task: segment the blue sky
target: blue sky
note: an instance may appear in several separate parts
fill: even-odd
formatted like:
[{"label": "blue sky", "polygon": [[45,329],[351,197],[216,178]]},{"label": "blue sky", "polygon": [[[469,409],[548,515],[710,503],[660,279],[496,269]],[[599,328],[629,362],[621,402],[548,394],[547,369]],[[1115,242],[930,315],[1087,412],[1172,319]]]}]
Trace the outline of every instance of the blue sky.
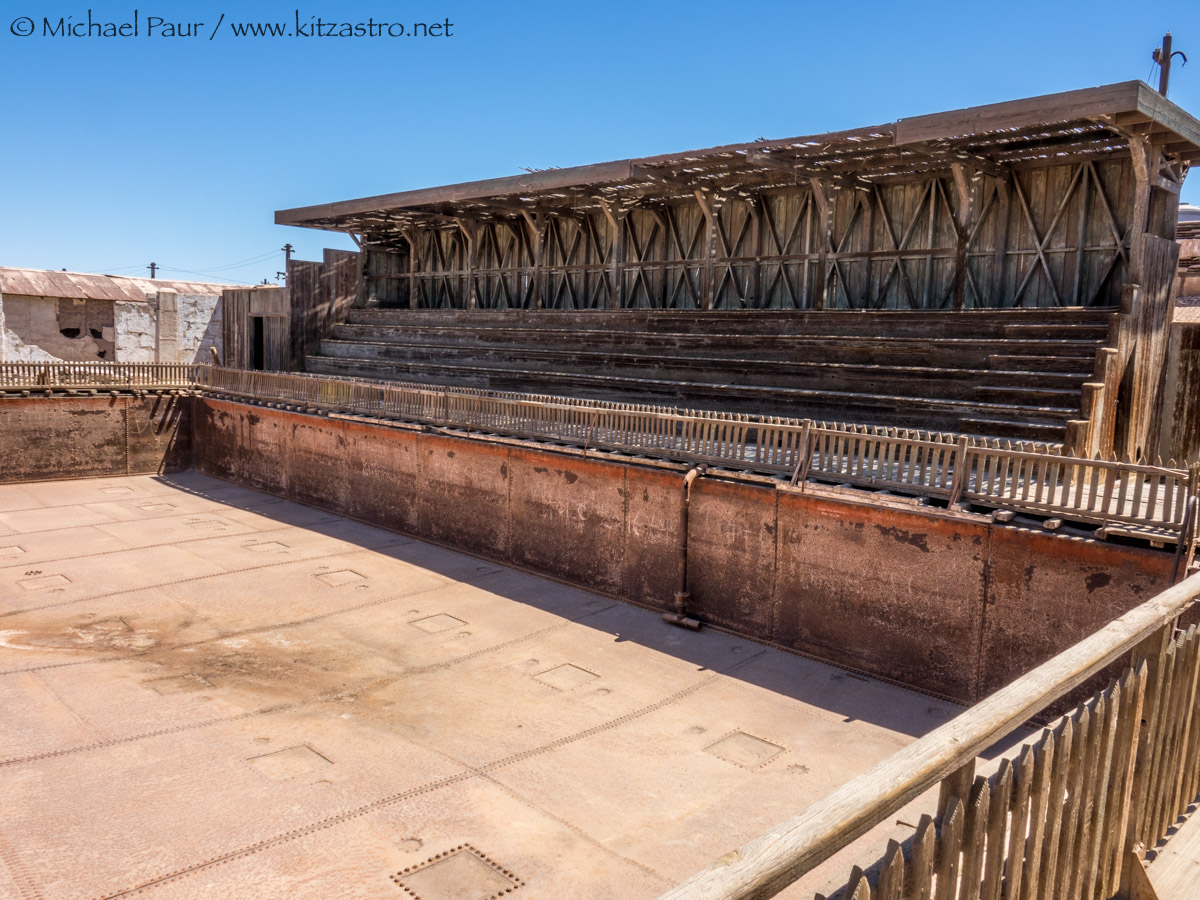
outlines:
[{"label": "blue sky", "polygon": [[[42,37],[42,18],[86,21],[88,5],[58,0],[2,0],[0,26],[3,126],[0,144],[0,265],[142,274],[152,259],[165,276],[258,282],[282,268],[276,249],[289,240],[302,258],[319,258],[321,247],[352,247],[345,236],[273,225],[273,210],[518,172],[524,167],[564,166],[746,140],[823,132],[947,109],[1151,76],[1150,52],[1168,28],[1194,63],[1174,70],[1171,99],[1200,114],[1200,3],[1016,2],[980,7],[960,3],[606,3],[317,2],[91,2],[94,21],[125,23],[137,8],[142,35],[136,38]],[[233,38],[230,22],[294,22],[297,8],[302,22],[453,22],[451,38]],[[168,22],[204,22],[200,38],[146,36],[149,16]],[[11,34],[19,16],[34,20],[34,37]],[[1186,185],[1183,200],[1200,204],[1199,173]],[[224,24],[213,40],[206,37],[224,13]]]}]

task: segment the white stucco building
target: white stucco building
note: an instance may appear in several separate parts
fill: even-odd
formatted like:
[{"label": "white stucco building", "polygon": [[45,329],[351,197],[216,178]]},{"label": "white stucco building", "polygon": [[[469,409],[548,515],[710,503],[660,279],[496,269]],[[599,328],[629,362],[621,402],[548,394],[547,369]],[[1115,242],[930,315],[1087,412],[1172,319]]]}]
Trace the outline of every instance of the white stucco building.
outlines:
[{"label": "white stucco building", "polygon": [[71,272],[0,267],[0,362],[41,361],[195,362],[207,360],[210,346],[221,350],[221,293],[232,285],[125,277]]}]

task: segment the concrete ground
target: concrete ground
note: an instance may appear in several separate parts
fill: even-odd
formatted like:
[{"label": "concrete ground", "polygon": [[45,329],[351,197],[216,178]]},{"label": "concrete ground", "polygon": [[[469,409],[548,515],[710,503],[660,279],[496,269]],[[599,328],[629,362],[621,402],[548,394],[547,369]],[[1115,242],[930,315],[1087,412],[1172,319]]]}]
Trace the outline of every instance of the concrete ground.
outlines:
[{"label": "concrete ground", "polygon": [[[487,898],[650,898],[866,769],[959,710],[944,702],[713,631],[689,632],[666,625],[651,612],[203,476],[189,474],[0,486],[0,898],[113,898],[137,893],[162,898]],[[853,856],[824,870],[845,879]],[[912,835],[903,821],[888,834]]]}]

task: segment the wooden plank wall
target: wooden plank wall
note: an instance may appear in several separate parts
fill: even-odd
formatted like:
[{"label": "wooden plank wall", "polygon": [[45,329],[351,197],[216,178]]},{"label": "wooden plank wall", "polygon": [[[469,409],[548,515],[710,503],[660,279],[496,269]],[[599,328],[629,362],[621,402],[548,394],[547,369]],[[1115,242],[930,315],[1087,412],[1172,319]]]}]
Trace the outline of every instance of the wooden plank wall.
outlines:
[{"label": "wooden plank wall", "polygon": [[222,297],[223,307],[222,330],[222,364],[236,368],[253,368],[253,333],[252,318],[260,316],[263,320],[264,352],[263,366],[268,371],[287,371],[291,362],[291,342],[287,291],[277,287],[258,287],[223,291]]},{"label": "wooden plank wall", "polygon": [[308,353],[316,349],[320,341],[333,325],[344,321],[347,312],[355,303],[358,295],[360,256],[357,252],[325,249],[322,262],[295,260],[288,261],[287,273],[291,342],[289,364],[282,368],[301,369]]},{"label": "wooden plank wall", "polygon": [[707,195],[669,204],[645,202],[632,207],[526,213],[488,220],[447,219],[441,227],[410,227],[401,237],[368,237],[363,296],[368,304],[422,308],[822,308],[913,309],[1117,305],[1127,270],[1135,180],[1129,158],[1112,158],[986,173],[965,169],[910,182],[830,184],[806,180],[787,190]]},{"label": "wooden plank wall", "polygon": [[1163,404],[1163,372],[1168,348],[1170,324],[1174,306],[1174,293],[1180,246],[1175,241],[1145,233],[1140,296],[1130,322],[1134,347],[1132,363],[1127,369],[1129,409],[1133,414],[1126,419],[1126,453],[1133,458],[1144,458],[1155,453]]},{"label": "wooden plank wall", "polygon": [[1200,463],[1200,404],[1195,401],[1200,395],[1200,321],[1194,322],[1175,322],[1171,329],[1163,389],[1164,393],[1161,442],[1164,457],[1173,458],[1182,463]]},{"label": "wooden plank wall", "polygon": [[250,340],[249,327],[250,293],[248,289],[222,291],[222,350],[220,360],[223,365],[238,368],[248,368],[250,360]]}]

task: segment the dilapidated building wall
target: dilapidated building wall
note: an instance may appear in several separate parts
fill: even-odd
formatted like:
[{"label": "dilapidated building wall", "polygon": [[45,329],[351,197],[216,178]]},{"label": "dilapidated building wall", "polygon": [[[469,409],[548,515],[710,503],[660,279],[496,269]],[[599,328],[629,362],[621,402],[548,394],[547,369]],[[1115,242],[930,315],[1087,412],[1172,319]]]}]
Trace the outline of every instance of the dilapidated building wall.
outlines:
[{"label": "dilapidated building wall", "polygon": [[54,361],[185,362],[205,361],[209,356],[209,347],[221,348],[222,292],[227,285],[0,267],[0,361]]}]

